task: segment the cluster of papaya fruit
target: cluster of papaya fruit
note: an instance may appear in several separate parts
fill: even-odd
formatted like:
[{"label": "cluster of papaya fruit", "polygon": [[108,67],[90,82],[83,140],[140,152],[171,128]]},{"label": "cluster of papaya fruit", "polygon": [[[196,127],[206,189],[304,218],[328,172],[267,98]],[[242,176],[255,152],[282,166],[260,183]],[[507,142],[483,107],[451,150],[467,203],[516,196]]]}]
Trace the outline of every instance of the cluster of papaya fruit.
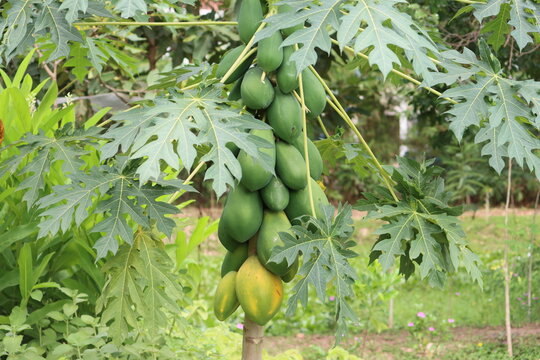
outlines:
[{"label": "cluster of papaya fruit", "polygon": [[[271,147],[260,147],[259,151],[269,156],[275,168],[276,177],[257,160],[231,143],[226,144],[237,157],[242,170],[242,180],[228,194],[219,224],[218,235],[220,241],[227,251],[221,267],[221,277],[214,299],[214,313],[219,320],[225,320],[240,306],[251,320],[260,325],[266,324],[279,310],[283,297],[283,281],[288,282],[293,279],[299,269],[299,258],[290,267],[285,260],[281,263],[269,262],[274,247],[284,245],[278,233],[290,231],[292,220],[301,216],[311,214],[302,126],[303,120],[302,108],[293,92],[300,86],[294,61],[289,60],[295,48],[290,47],[280,48],[283,38],[294,30],[287,29],[259,42],[256,54],[239,65],[224,82],[233,85],[229,97],[240,102],[256,116],[267,121],[272,128],[268,130],[251,130],[253,135],[265,140]],[[238,24],[241,41],[248,44],[263,18],[265,9],[259,0],[243,0],[239,13]],[[301,74],[308,118],[318,117],[324,109],[326,98],[324,89],[312,72],[308,69]],[[321,215],[321,206],[329,203],[317,181],[321,179],[323,168],[322,158],[315,144],[308,138],[307,147],[313,197],[317,216]],[[223,78],[247,45],[241,45],[226,53],[217,68],[217,76]],[[280,11],[288,9],[280,6]]]}]

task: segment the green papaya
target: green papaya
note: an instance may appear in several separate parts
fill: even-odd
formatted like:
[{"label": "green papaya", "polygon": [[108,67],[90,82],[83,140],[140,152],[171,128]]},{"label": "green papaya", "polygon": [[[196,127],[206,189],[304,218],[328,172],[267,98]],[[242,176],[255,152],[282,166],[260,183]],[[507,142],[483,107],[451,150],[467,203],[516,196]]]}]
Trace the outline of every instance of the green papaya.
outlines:
[{"label": "green papaya", "polygon": [[283,49],[283,59],[282,63],[277,72],[276,78],[279,89],[284,93],[289,93],[298,88],[298,79],[296,66],[295,62],[290,59],[292,54],[295,52],[293,46],[288,46]]},{"label": "green papaya", "polygon": [[241,93],[240,88],[241,90],[242,77],[235,82],[235,83],[228,96],[228,100],[233,101],[240,100],[241,98]]},{"label": "green papaya", "polygon": [[242,244],[236,241],[225,231],[224,227],[224,223],[220,220],[218,227],[218,238],[223,246],[229,251],[233,251]]},{"label": "green papaya", "polygon": [[326,95],[325,90],[323,86],[318,79],[309,68],[302,71],[302,82],[304,94],[305,104],[309,110],[308,117],[315,118],[321,114],[324,110],[326,105]]},{"label": "green papaya", "polygon": [[238,30],[240,38],[243,42],[247,44],[255,33],[261,22],[263,18],[263,11],[261,3],[259,0],[242,0],[238,16]]},{"label": "green papaya", "polygon": [[279,68],[283,60],[283,50],[280,46],[283,40],[279,31],[277,31],[271,36],[267,38],[263,39],[258,42],[257,53],[257,65],[263,69],[267,73],[271,72]]},{"label": "green papaya", "polygon": [[280,177],[273,177],[269,183],[264,188],[260,190],[261,197],[265,206],[271,210],[276,211],[280,211],[285,209],[288,204],[289,200],[289,191],[287,188],[279,178]]},{"label": "green papaya", "polygon": [[248,241],[257,231],[262,223],[263,209],[262,202],[258,192],[251,192],[239,183],[229,194],[225,205],[223,209],[220,222],[223,226],[223,230],[235,240],[241,243]]},{"label": "green papaya", "polygon": [[[245,45],[241,45],[237,47],[226,52],[218,65],[216,72],[216,78],[222,78],[227,72],[235,62],[245,48]],[[245,60],[234,71],[227,79],[225,82],[225,85],[231,83],[239,79],[249,68],[254,58],[252,55],[251,57]]]},{"label": "green papaya", "polygon": [[274,100],[270,106],[267,113],[268,123],[273,129],[276,136],[289,143],[292,143],[297,138],[301,131],[302,127],[302,110],[300,105],[292,94],[284,94],[277,88],[276,88]]},{"label": "green papaya", "polygon": [[270,81],[267,77],[263,77],[263,70],[259,67],[254,67],[247,71],[243,79],[241,86],[241,96],[243,104],[252,109],[257,110],[267,108],[272,102],[274,98],[274,89]]},{"label": "green papaya", "polygon": [[229,317],[237,309],[240,304],[237,297],[236,292],[236,287],[237,271],[231,271],[224,276],[220,281],[217,288],[214,298],[214,314],[218,320],[223,321]]},{"label": "green papaya", "polygon": [[[310,174],[313,179],[318,180],[321,178],[323,169],[323,163],[322,158],[315,144],[308,138],[307,140],[309,161],[310,169]],[[305,160],[304,151],[304,142],[303,144],[304,137],[302,133],[292,144],[300,151]]]},{"label": "green papaya", "polygon": [[[299,191],[290,191],[290,201],[285,211],[290,221],[300,216],[312,214],[311,209],[308,188],[307,186]],[[321,205],[330,205],[325,194],[319,185],[315,180],[311,179],[310,178],[311,184],[316,215],[317,218],[321,218],[323,214]]]},{"label": "green papaya", "polygon": [[286,283],[288,283],[293,280],[297,273],[299,269],[300,264],[299,263],[299,259],[297,259],[285,274],[281,276],[282,281],[283,281]]},{"label": "green papaya", "polygon": [[[304,27],[304,23],[300,23],[292,27],[286,28],[281,30],[284,35],[287,36],[291,35],[294,32]],[[292,15],[294,10],[291,6],[287,4],[283,4],[283,5],[278,6],[278,13],[282,13],[291,12],[291,17]]]},{"label": "green papaya", "polygon": [[279,276],[286,274],[289,268],[285,260],[278,264],[273,262],[269,262],[273,249],[277,246],[283,246],[283,242],[278,234],[281,232],[286,232],[290,230],[291,225],[286,215],[283,211],[275,212],[265,210],[262,223],[258,233],[257,244],[257,255],[262,265],[271,272]]},{"label": "green papaya", "polygon": [[232,271],[238,271],[240,267],[247,258],[248,256],[248,244],[241,244],[233,251],[227,251],[222,263],[221,270],[221,277],[223,277],[228,273]]},{"label": "green papaya", "polygon": [[[251,191],[256,191],[266,186],[270,181],[272,177],[272,173],[263,167],[260,161],[255,159],[243,150],[241,150],[238,156],[238,160],[242,170],[241,184]],[[272,170],[275,166],[276,153],[275,146],[275,141],[272,129],[264,130],[253,129],[250,133],[269,142],[273,146],[269,148],[260,147],[259,152],[269,155],[273,163],[271,164]]]},{"label": "green papaya", "polygon": [[280,307],[283,299],[283,285],[281,279],[267,270],[261,264],[256,256],[252,254],[244,263],[239,270],[236,279],[236,292],[238,300],[244,311],[249,318],[256,323],[263,326],[276,314]]},{"label": "green papaya", "polygon": [[276,145],[276,170],[277,174],[283,182],[289,189],[296,190],[302,189],[306,186],[307,182],[305,163],[301,154],[295,147],[284,142],[278,142]]}]

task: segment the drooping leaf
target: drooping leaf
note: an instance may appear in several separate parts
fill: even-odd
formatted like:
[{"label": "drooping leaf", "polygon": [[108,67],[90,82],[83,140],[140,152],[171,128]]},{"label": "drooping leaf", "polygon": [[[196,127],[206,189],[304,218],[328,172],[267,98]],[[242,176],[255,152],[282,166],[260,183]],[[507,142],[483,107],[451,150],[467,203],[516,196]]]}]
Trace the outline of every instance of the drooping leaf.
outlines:
[{"label": "drooping leaf", "polygon": [[300,279],[295,285],[288,301],[287,316],[294,315],[298,301],[306,308],[308,300],[308,287],[312,284],[320,300],[325,302],[327,286],[332,283],[335,291],[335,309],[337,326],[336,331],[336,342],[339,342],[346,331],[348,320],[357,321],[356,317],[346,298],[353,295],[351,284],[357,279],[357,275],[349,263],[349,259],[358,255],[350,249],[356,244],[350,239],[353,233],[351,205],[339,206],[336,216],[332,206],[328,206],[323,209],[324,216],[320,219],[309,216],[302,217],[300,225],[294,225],[291,229],[292,234],[284,232],[279,234],[284,243],[284,247],[277,247],[273,251],[270,261],[279,263],[285,260],[290,266],[302,254],[303,262],[298,272]]},{"label": "drooping leaf", "polygon": [[395,188],[402,199],[396,200],[386,192],[365,193],[365,199],[358,202],[356,209],[368,211],[366,219],[379,219],[387,222],[374,232],[380,236],[374,245],[370,257],[371,261],[378,259],[385,270],[390,269],[397,258],[400,262],[400,272],[408,278],[415,270],[414,262],[418,264],[420,276],[429,280],[430,284],[441,287],[447,274],[456,271],[460,265],[464,266],[474,280],[482,287],[482,280],[478,269],[479,259],[468,249],[464,234],[457,216],[462,212],[460,208],[451,207],[448,203],[450,196],[444,189],[444,183],[440,176],[443,170],[432,165],[433,161],[420,163],[410,159],[398,158],[399,167],[392,169],[391,176],[396,184]]},{"label": "drooping leaf", "polygon": [[169,98],[157,98],[152,106],[136,109],[120,114],[112,118],[123,125],[110,129],[104,136],[112,140],[103,147],[103,156],[107,158],[113,156],[117,151],[130,152],[130,159],[142,159],[137,171],[143,184],[150,179],[155,180],[160,176],[162,163],[174,169],[191,169],[197,153],[195,146],[206,145],[211,148],[200,160],[210,163],[204,178],[213,181],[213,187],[217,195],[221,196],[227,189],[228,185],[234,186],[234,179],[241,179],[241,168],[233,153],[226,147],[226,143],[232,142],[258,160],[272,172],[274,171],[269,158],[257,150],[270,145],[245,131],[252,129],[267,129],[269,126],[249,115],[242,115],[228,106],[221,97],[221,89],[211,87],[201,90],[191,90],[181,94],[174,94]]}]

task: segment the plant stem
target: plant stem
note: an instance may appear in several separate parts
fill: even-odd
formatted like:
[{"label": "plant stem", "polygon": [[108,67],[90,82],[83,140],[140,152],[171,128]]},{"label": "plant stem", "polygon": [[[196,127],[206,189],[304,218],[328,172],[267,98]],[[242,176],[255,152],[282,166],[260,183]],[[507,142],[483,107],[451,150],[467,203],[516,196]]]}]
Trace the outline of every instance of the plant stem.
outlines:
[{"label": "plant stem", "polygon": [[[198,164],[191,172],[183,183],[186,186],[204,165],[206,163],[202,161],[198,163]],[[177,198],[182,191],[175,191],[177,192],[173,193],[167,202],[171,205]]]},{"label": "plant stem", "polygon": [[323,132],[326,137],[326,138],[330,138],[330,137],[329,133],[324,124],[320,116],[319,117],[318,115],[317,120]]},{"label": "plant stem", "polygon": [[539,201],[540,195],[540,189],[536,195],[535,205],[532,223],[531,226],[531,236],[529,248],[528,261],[528,272],[527,276],[528,280],[527,295],[527,316],[529,323],[531,320],[532,293],[532,282],[533,260],[533,256],[535,241],[536,219]]},{"label": "plant stem", "polygon": [[[420,81],[396,69],[392,69],[391,72],[411,82],[420,87],[422,87],[428,91],[448,101],[453,104],[457,104],[458,102],[450,98],[446,97],[442,97],[442,93],[426,85],[422,85]],[[357,52],[352,48],[348,46],[345,46],[344,49],[355,55],[359,56],[367,60],[370,58],[367,55],[361,52]],[[332,39],[332,43],[339,45],[339,41]],[[435,62],[439,62],[437,59],[431,59]]]},{"label": "plant stem", "polygon": [[[236,60],[231,66],[229,70],[228,70],[220,81],[221,83],[225,83],[225,82],[238,67],[241,64],[253,45],[255,36],[259,31],[265,27],[266,23],[262,20],[261,23],[257,29],[254,34],[246,45],[244,49],[240,54]],[[266,18],[272,15],[274,11],[269,11],[266,17],[264,18]]]},{"label": "plant stem", "polygon": [[237,25],[237,21],[197,21],[175,22],[146,22],[124,21],[105,21],[101,22],[81,22],[73,23],[73,26],[77,27],[92,26],[107,26],[111,25],[120,26],[149,26],[153,27],[166,26],[176,27],[199,26],[212,26],[233,25]]},{"label": "plant stem", "polygon": [[299,75],[299,80],[300,102],[302,110],[303,132],[303,142],[305,165],[306,169],[307,185],[309,199],[311,212],[313,217],[316,217],[315,205],[314,204],[312,184],[311,179],[309,159],[308,146],[307,139],[308,141],[307,130],[307,118],[306,113],[307,109],[305,103],[303,84],[302,77],[302,72]]},{"label": "plant stem", "polygon": [[508,216],[512,183],[511,184],[512,176],[512,159],[508,159],[508,166],[507,189],[505,208],[505,237],[504,260],[504,264],[503,268],[504,274],[504,286],[505,308],[505,321],[506,335],[507,349],[509,357],[513,358],[513,350],[512,337],[510,297],[510,281],[511,279],[509,271],[509,261],[508,257],[509,245]]},{"label": "plant stem", "polygon": [[242,360],[262,360],[262,353],[264,330],[263,326],[258,325],[250,319],[246,314],[244,323],[243,334]]},{"label": "plant stem", "polygon": [[311,65],[310,69],[324,87],[326,92],[330,97],[333,101],[328,101],[331,106],[335,109],[342,118],[353,131],[359,139],[360,143],[371,158],[375,166],[378,170],[385,184],[395,201],[398,202],[399,200],[394,190],[392,185],[392,181],[389,175],[379,162],[360,132],[354,124],[348,115],[324,80]]}]

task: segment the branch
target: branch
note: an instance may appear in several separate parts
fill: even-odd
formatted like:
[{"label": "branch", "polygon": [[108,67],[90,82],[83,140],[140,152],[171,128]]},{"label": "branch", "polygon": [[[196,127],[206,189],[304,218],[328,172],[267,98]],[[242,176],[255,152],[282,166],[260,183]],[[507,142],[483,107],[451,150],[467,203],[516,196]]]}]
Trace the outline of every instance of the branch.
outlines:
[{"label": "branch", "polygon": [[73,23],[73,26],[78,27],[105,26],[146,26],[155,27],[164,26],[177,27],[200,26],[218,26],[237,25],[237,22],[233,21],[201,21],[179,22],[146,22],[124,21],[113,21],[109,22],[105,21],[103,22],[81,22]]}]

